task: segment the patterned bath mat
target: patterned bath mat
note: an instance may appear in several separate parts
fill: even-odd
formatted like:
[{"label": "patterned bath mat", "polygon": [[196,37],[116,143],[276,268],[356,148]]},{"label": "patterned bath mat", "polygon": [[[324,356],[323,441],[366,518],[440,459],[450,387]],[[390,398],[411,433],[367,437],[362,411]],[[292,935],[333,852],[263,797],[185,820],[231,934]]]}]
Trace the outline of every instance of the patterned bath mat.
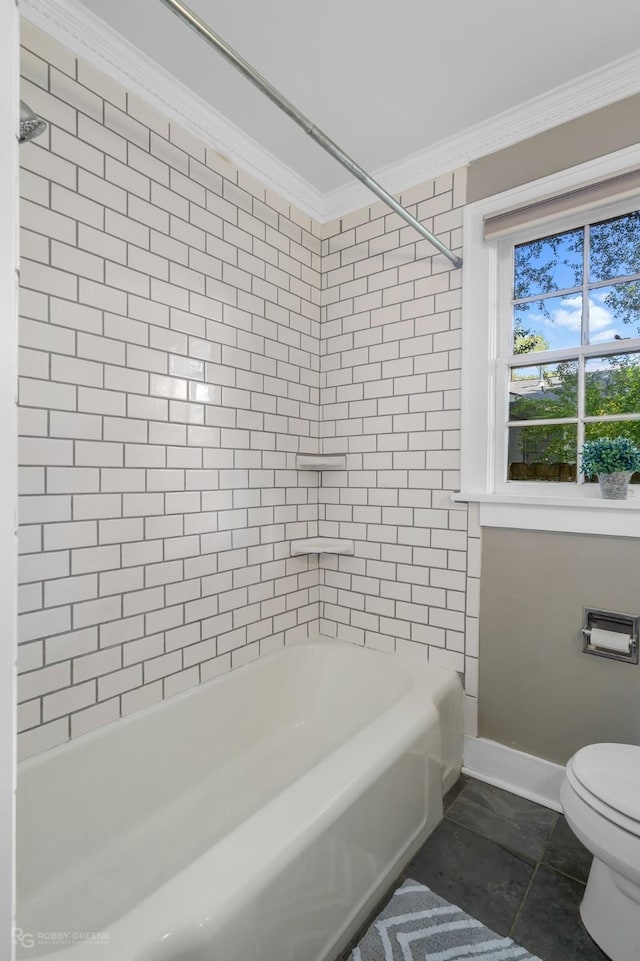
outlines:
[{"label": "patterned bath mat", "polygon": [[540,961],[510,939],[497,935],[481,923],[433,893],[428,887],[408,879],[395,893],[385,908],[372,924],[350,956],[349,961]]}]

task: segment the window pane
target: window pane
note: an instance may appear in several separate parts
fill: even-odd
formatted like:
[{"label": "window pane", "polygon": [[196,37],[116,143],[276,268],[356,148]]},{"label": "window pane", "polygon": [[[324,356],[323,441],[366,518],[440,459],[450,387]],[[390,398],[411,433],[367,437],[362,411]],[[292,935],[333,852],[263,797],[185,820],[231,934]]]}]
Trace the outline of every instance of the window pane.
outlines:
[{"label": "window pane", "polygon": [[550,297],[534,302],[515,306],[513,313],[513,351],[515,355],[539,352],[545,350],[580,346],[582,325],[582,294],[573,294],[566,297]]},{"label": "window pane", "polygon": [[590,291],[589,300],[589,343],[601,343],[610,342],[614,340],[640,336],[640,281],[602,287]]},{"label": "window pane", "polygon": [[557,419],[577,416],[577,387],[578,371],[577,360],[554,364],[545,364],[534,367],[512,368],[510,374],[509,397],[509,420]]},{"label": "window pane", "polygon": [[514,300],[531,296],[579,286],[582,282],[584,230],[580,229],[551,236],[516,246],[514,264]]},{"label": "window pane", "polygon": [[515,481],[575,482],[577,474],[576,466],[577,434],[577,425],[550,425],[546,426],[509,427],[508,480]]},{"label": "window pane", "polygon": [[630,275],[640,272],[640,211],[607,220],[590,226],[590,255],[589,278],[592,282]]},{"label": "window pane", "polygon": [[606,357],[587,359],[585,367],[585,412],[587,416],[612,415],[623,413],[640,413],[640,353],[628,353]]},{"label": "window pane", "polygon": [[[585,424],[585,440],[591,440],[604,437],[612,438],[621,436],[629,438],[640,448],[640,421],[628,421],[614,422],[608,421],[606,422],[593,422]],[[640,483],[640,473],[635,473],[631,479],[631,483]],[[585,477],[586,482],[596,482],[598,478],[591,478]]]}]

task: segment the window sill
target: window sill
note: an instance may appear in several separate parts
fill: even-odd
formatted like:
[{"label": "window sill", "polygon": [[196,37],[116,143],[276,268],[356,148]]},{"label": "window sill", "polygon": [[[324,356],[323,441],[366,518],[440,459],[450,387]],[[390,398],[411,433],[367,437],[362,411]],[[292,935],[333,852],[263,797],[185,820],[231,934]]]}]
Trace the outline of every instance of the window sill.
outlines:
[{"label": "window sill", "polygon": [[600,498],[594,489],[594,496],[570,497],[498,493],[494,494],[463,492],[453,494],[452,499],[457,502],[471,502],[479,504],[479,522],[481,526],[578,533],[631,537],[640,537],[640,491],[631,490],[627,500],[605,500]]}]

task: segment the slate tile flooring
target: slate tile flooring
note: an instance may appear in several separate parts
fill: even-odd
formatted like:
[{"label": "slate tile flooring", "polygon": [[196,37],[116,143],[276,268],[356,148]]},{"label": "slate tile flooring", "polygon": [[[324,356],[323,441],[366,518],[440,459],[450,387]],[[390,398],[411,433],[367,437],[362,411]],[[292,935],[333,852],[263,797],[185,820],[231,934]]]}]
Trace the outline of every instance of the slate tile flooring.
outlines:
[{"label": "slate tile flooring", "polygon": [[543,961],[609,961],[589,936],[580,921],[579,909],[592,858],[569,829],[563,816],[532,802],[491,786],[462,776],[445,798],[445,817],[415,857],[406,867],[347,950],[337,961],[344,960],[401,881],[408,877],[425,884],[435,892],[502,935],[511,937]]}]

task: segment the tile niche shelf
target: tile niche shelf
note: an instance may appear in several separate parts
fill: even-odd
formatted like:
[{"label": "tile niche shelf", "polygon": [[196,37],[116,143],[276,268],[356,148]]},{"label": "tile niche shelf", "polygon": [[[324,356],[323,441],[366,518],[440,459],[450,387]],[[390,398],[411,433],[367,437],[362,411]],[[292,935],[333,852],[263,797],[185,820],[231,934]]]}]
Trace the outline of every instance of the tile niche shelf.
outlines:
[{"label": "tile niche shelf", "polygon": [[[311,537],[291,542],[291,556],[325,553],[349,555],[354,555],[354,541],[347,539],[324,537]],[[334,470],[346,470],[346,454],[331,455],[297,454],[296,459],[296,469],[301,470],[313,470],[317,471]]]},{"label": "tile niche shelf", "polygon": [[298,454],[296,457],[296,468],[299,470],[315,470],[319,471],[330,470],[346,470],[346,454],[332,455]]},{"label": "tile niche shelf", "polygon": [[352,540],[326,537],[312,537],[291,542],[291,552],[292,556],[326,553],[352,555],[354,554],[354,543]]}]

